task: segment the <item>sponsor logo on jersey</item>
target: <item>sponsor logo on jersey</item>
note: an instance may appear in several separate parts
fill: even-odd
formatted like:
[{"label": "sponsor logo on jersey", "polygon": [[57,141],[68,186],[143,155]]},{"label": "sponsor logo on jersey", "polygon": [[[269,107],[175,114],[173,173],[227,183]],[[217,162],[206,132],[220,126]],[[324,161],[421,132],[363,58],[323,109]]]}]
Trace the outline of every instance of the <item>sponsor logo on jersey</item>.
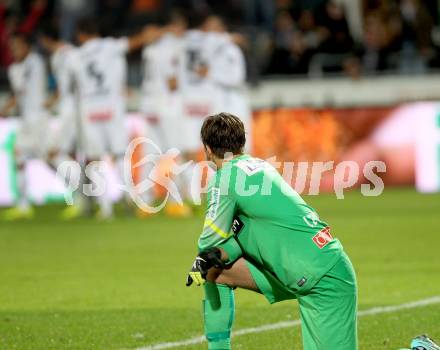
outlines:
[{"label": "sponsor logo on jersey", "polygon": [[330,227],[325,227],[325,228],[321,230],[316,234],[312,237],[313,242],[321,249],[325,247],[328,243],[330,243],[333,239],[332,235],[330,233]]},{"label": "sponsor logo on jersey", "polygon": [[300,287],[305,286],[303,285],[307,282],[307,278],[306,277],[302,277],[297,283],[298,287]]},{"label": "sponsor logo on jersey", "polygon": [[198,118],[202,117],[204,118],[205,116],[210,114],[211,110],[211,105],[209,104],[190,104],[188,103],[185,107],[185,111],[187,116],[190,117],[194,117]]},{"label": "sponsor logo on jersey", "polygon": [[208,212],[207,217],[213,219],[215,219],[217,214],[218,206],[219,208],[220,198],[220,189],[215,187],[214,186],[211,190],[211,195]]},{"label": "sponsor logo on jersey", "polygon": [[93,122],[99,122],[108,121],[112,119],[113,115],[114,114],[110,111],[99,111],[97,112],[93,112],[89,114],[89,120]]},{"label": "sponsor logo on jersey", "polygon": [[231,229],[235,235],[238,235],[240,233],[244,226],[244,224],[239,217],[234,217],[232,224]]}]

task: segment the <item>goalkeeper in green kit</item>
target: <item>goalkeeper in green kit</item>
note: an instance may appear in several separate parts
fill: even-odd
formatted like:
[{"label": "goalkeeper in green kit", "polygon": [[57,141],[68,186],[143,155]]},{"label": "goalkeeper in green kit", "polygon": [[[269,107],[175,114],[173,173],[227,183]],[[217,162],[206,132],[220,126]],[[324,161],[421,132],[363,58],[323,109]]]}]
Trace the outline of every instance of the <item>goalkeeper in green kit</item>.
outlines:
[{"label": "goalkeeper in green kit", "polygon": [[340,242],[333,237],[329,227],[283,179],[279,173],[267,162],[244,154],[245,134],[243,125],[239,118],[227,113],[207,117],[202,127],[201,136],[208,159],[216,164],[218,170],[209,183],[207,211],[203,230],[198,243],[199,254],[196,258],[187,278],[187,285],[194,283],[204,285],[205,295],[204,306],[204,327],[209,349],[221,350],[231,349],[231,332],[234,316],[234,288],[243,288],[263,294],[270,303],[291,299],[298,299],[302,324],[303,350],[357,350],[357,293],[355,271]]}]

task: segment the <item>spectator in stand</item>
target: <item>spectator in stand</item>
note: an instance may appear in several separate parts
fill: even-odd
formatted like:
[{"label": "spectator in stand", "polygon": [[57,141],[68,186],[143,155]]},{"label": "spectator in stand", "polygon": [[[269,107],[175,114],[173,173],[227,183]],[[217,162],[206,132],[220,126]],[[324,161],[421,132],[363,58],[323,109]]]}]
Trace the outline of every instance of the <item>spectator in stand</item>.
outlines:
[{"label": "spectator in stand", "polygon": [[440,14],[440,2],[439,4],[438,0],[424,0],[423,2],[429,14],[430,13],[432,16],[432,18],[434,22],[434,24],[438,25],[439,24]]},{"label": "spectator in stand", "polygon": [[291,42],[293,39],[297,30],[295,23],[291,15],[288,11],[282,11],[276,16],[274,39],[274,43],[276,48],[280,49],[289,50]]},{"label": "spectator in stand", "polygon": [[130,6],[130,2],[126,0],[99,0],[98,12],[100,15],[100,23],[103,36],[110,35],[115,35],[119,36],[125,28],[126,14]]},{"label": "spectator in stand", "polygon": [[324,13],[320,22],[325,38],[321,46],[320,50],[326,53],[337,53],[337,54],[350,52],[353,48],[353,40],[350,33],[346,17],[344,12],[344,8],[339,4],[332,0],[326,4]]},{"label": "spectator in stand", "polygon": [[287,10],[284,10],[279,12],[276,16],[274,38],[272,44],[272,54],[269,65],[267,69],[267,73],[272,74],[288,74],[292,73],[292,59],[290,55],[291,46],[298,30],[297,29],[294,21],[291,15]]},{"label": "spectator in stand", "polygon": [[136,31],[138,28],[142,28],[146,23],[152,23],[156,22],[158,18],[158,14],[161,9],[160,6],[161,5],[159,0],[132,0],[129,6],[128,19],[127,23],[129,31],[130,32]]},{"label": "spectator in stand", "polygon": [[267,32],[273,32],[275,16],[275,12],[276,10],[274,1],[262,0],[242,0],[243,7],[245,24],[249,26],[257,27]]},{"label": "spectator in stand", "polygon": [[315,15],[312,11],[308,10],[304,10],[300,15],[298,22],[299,36],[303,42],[305,50],[311,51],[315,51],[322,46],[323,42],[327,35],[327,30],[317,25]]},{"label": "spectator in stand", "polygon": [[[189,19],[210,13],[221,14],[233,25],[234,30],[247,36],[248,79],[256,83],[261,73],[274,74],[307,74],[319,76],[326,72],[340,72],[342,62],[350,75],[373,74],[386,70],[391,70],[402,73],[422,73],[430,66],[440,67],[439,43],[438,34],[431,39],[434,23],[438,23],[440,16],[440,0],[12,0],[11,0],[0,0],[0,67],[5,67],[11,63],[11,55],[8,45],[8,40],[12,32],[31,34],[37,31],[40,19],[58,24],[63,41],[72,41],[77,19],[99,13],[100,24],[106,35],[117,36],[129,34],[148,23],[156,23],[175,6],[187,14]],[[134,54],[129,76],[138,77],[139,58]],[[5,82],[5,69],[0,71],[0,84]],[[352,56],[346,61],[345,56],[351,52]],[[364,9],[361,21],[360,7]]]},{"label": "spectator in stand", "polygon": [[424,4],[419,0],[401,0],[400,5],[400,12],[402,20],[402,56],[400,62],[400,69],[402,73],[412,73],[419,74],[425,72],[430,58],[433,53],[431,37],[433,26],[433,19]]},{"label": "spectator in stand", "polygon": [[325,38],[326,32],[323,28],[317,25],[315,14],[309,10],[302,11],[298,20],[298,29],[292,42],[290,50],[292,58],[295,58],[295,62],[297,62],[297,67],[296,72],[303,74],[307,73],[309,69],[309,65],[312,57],[322,45]]},{"label": "spectator in stand", "polygon": [[16,32],[21,34],[30,35],[35,31],[36,27],[44,13],[47,6],[47,0],[36,0],[32,2],[29,13],[23,17],[18,13],[10,11],[5,0],[0,0],[0,63],[2,67],[8,67],[13,61],[9,43],[11,35]]},{"label": "spectator in stand", "polygon": [[97,8],[97,0],[56,0],[57,17],[59,17],[60,31],[60,36],[63,41],[71,42],[74,40],[76,29],[76,24],[79,19],[84,17],[88,17],[92,16],[95,12]]},{"label": "spectator in stand", "polygon": [[397,68],[397,62],[398,58],[402,45],[402,24],[401,15],[397,4],[394,4],[388,8],[388,11],[383,14],[385,24],[386,23],[388,35],[388,49],[393,56],[392,68]]},{"label": "spectator in stand", "polygon": [[207,0],[207,3],[210,9],[210,13],[215,14],[228,19],[228,25],[234,28],[241,25],[243,21],[242,22],[242,17],[243,13],[241,0],[224,0],[220,1],[216,0]]},{"label": "spectator in stand", "polygon": [[320,10],[327,0],[294,0],[295,5],[298,9],[313,11],[311,12],[315,13]]},{"label": "spectator in stand", "polygon": [[362,74],[373,75],[385,70],[389,67],[388,64],[389,46],[390,38],[388,33],[387,26],[382,15],[378,12],[372,12],[365,18],[364,27],[364,40],[363,45],[358,47],[354,52],[354,55],[345,61],[345,69],[348,74],[354,78],[358,78]]},{"label": "spectator in stand", "polygon": [[279,12],[276,18],[275,25],[274,47],[271,61],[268,68],[268,73],[273,74],[307,74],[311,56],[314,54],[324,38],[324,32],[316,24],[314,14],[310,11],[306,10],[301,12],[297,25],[294,21],[291,14],[286,9]]},{"label": "spectator in stand", "polygon": [[277,14],[275,21],[274,37],[271,44],[271,55],[266,72],[268,74],[285,74],[289,73],[287,68],[289,64],[289,46],[295,32],[295,24],[292,17],[288,11],[282,11]]}]

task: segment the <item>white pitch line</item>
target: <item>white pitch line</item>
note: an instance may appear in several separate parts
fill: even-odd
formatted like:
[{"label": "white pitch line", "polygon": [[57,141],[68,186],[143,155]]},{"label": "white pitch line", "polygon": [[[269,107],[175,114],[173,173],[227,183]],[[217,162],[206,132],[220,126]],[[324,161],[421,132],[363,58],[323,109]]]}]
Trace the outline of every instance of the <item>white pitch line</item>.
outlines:
[{"label": "white pitch line", "polygon": [[[397,311],[416,308],[440,303],[440,296],[434,296],[434,297],[397,305],[390,306],[376,307],[358,312],[358,317],[390,313]],[[249,334],[258,333],[292,327],[300,325],[300,320],[294,320],[292,321],[286,321],[270,324],[268,324],[256,327],[246,328],[233,332],[232,337]],[[199,336],[180,341],[161,343],[138,348],[132,350],[157,350],[168,349],[191,345],[200,344],[206,341],[204,336]]]}]

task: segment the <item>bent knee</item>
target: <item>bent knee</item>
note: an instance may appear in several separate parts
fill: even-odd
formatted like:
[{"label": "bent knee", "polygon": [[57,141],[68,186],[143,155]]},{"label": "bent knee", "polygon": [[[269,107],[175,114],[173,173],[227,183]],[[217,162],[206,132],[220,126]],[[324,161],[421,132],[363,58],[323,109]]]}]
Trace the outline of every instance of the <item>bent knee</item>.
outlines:
[{"label": "bent knee", "polygon": [[226,285],[233,288],[236,287],[233,280],[227,275],[226,270],[212,268],[212,269],[209,270],[206,280],[210,282],[214,282],[214,283]]},{"label": "bent knee", "polygon": [[221,274],[215,279],[215,283],[220,284],[226,285],[232,288],[236,288],[237,286],[235,282],[230,278],[229,277],[224,275],[225,274]]}]

